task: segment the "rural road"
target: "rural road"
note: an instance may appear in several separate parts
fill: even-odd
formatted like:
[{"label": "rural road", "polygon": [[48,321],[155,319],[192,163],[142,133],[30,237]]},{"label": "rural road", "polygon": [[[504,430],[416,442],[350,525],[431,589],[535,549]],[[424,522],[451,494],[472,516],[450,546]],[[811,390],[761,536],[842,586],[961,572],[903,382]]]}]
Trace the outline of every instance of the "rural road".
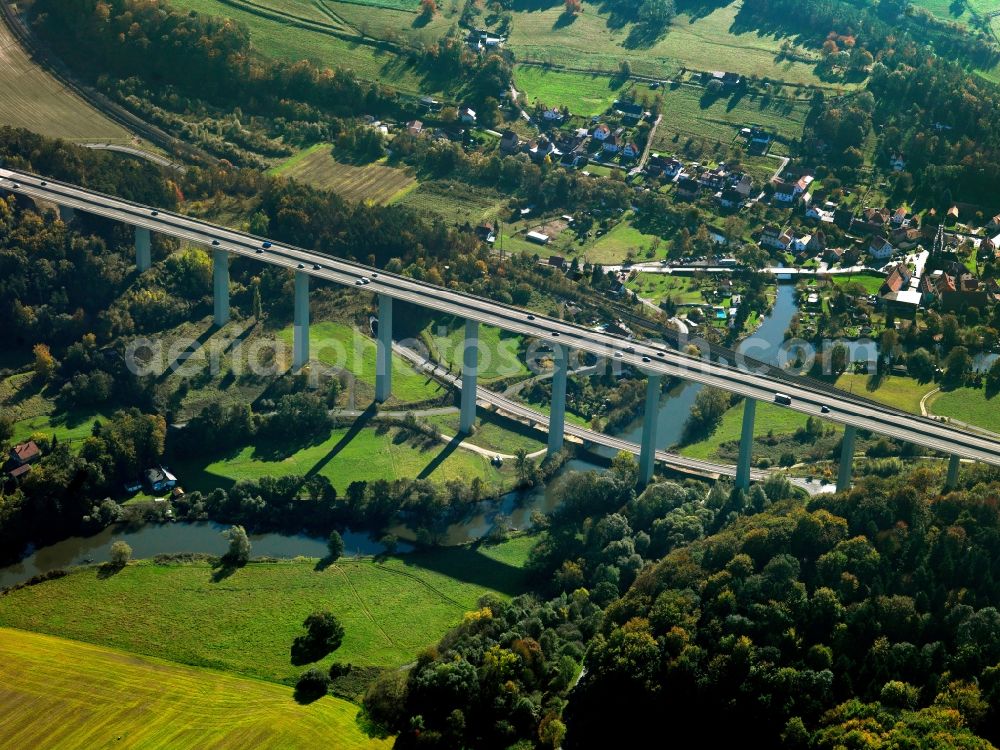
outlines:
[{"label": "rural road", "polygon": [[[657,461],[676,471],[711,478],[724,476],[733,477],[737,471],[735,466],[688,458],[665,450],[657,450]],[[477,401],[492,406],[495,410],[526,421],[533,427],[542,431],[547,431],[549,418],[544,414],[482,387],[477,387]],[[635,454],[639,454],[639,445],[624,439],[602,433],[567,422],[565,426],[565,434],[582,442],[606,447]],[[393,343],[393,350],[421,370],[441,379],[460,390],[461,378],[409,348]],[[795,477],[787,477],[791,483],[812,495],[833,492],[835,487]],[[771,471],[751,470],[751,478],[757,481],[765,480]],[[540,451],[532,456],[542,455],[545,451]]]},{"label": "rural road", "polygon": [[83,147],[94,150],[102,150],[115,152],[133,156],[173,170],[182,173],[187,172],[187,167],[179,163],[170,160],[162,156],[139,148],[107,143],[81,143]]}]

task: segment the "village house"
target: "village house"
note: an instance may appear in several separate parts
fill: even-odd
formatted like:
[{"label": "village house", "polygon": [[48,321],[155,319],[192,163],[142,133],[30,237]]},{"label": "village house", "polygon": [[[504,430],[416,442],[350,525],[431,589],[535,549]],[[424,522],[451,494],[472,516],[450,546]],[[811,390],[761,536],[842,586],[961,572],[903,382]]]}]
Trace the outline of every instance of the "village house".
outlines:
[{"label": "village house", "polygon": [[804,175],[794,181],[778,180],[774,183],[775,187],[774,199],[783,203],[792,203],[800,196],[807,191],[814,178],[809,175]]},{"label": "village house", "polygon": [[472,29],[467,39],[469,46],[478,51],[482,52],[502,47],[505,40],[505,38],[491,34],[488,30]]},{"label": "village house", "polygon": [[745,127],[741,129],[740,134],[746,141],[749,153],[755,155],[761,155],[766,153],[772,142],[774,136],[758,126]]},{"label": "village house", "polygon": [[595,126],[592,136],[597,142],[604,142],[607,138],[611,136],[611,128],[606,124],[602,123]]},{"label": "village house", "polygon": [[701,173],[698,179],[703,186],[714,191],[720,190],[725,184],[729,173],[724,164],[721,164],[713,170],[706,170]]},{"label": "village house", "polygon": [[753,188],[753,178],[748,174],[740,172],[733,172],[727,177],[728,186],[740,194],[744,198],[748,198]]},{"label": "village house", "polygon": [[520,147],[520,140],[517,134],[512,130],[508,129],[503,132],[500,140],[499,147],[502,154],[512,154],[517,152]]},{"label": "village house", "polygon": [[834,220],[834,212],[830,210],[811,204],[805,213],[805,218],[813,219],[822,222],[832,223]]},{"label": "village house", "polygon": [[925,274],[920,281],[919,288],[923,295],[924,303],[929,304],[940,299],[947,292],[955,292],[957,288],[954,277],[950,275],[941,269],[937,269],[929,274]]},{"label": "village house", "polygon": [[805,254],[813,239],[814,235],[807,234],[793,239],[789,250],[797,254]]},{"label": "village house", "polygon": [[638,146],[632,141],[628,141],[625,145],[622,152],[624,157],[628,159],[634,159],[638,157],[641,152]]},{"label": "village house", "polygon": [[874,229],[879,229],[888,224],[891,218],[891,213],[887,208],[883,207],[879,208],[870,207],[865,209],[862,214],[865,223],[870,227]]},{"label": "village house", "polygon": [[993,255],[1000,257],[1000,233],[994,236],[987,239],[986,242],[987,247],[995,254]]},{"label": "village house", "polygon": [[161,466],[147,469],[145,476],[147,486],[151,492],[161,492],[173,489],[177,484],[177,478],[166,469]]},{"label": "village house", "polygon": [[422,121],[418,120],[413,120],[406,123],[406,128],[408,133],[415,136],[419,136],[423,129],[423,125]]},{"label": "village house", "polygon": [[966,271],[955,278],[955,292],[947,291],[941,295],[941,308],[947,311],[964,310],[970,307],[984,308],[988,301],[988,291],[986,286],[982,284],[976,276]]},{"label": "village house", "polygon": [[894,249],[892,245],[884,235],[874,235],[869,243],[868,252],[871,257],[877,260],[888,260],[892,256]]},{"label": "village house", "polygon": [[683,178],[677,182],[677,191],[678,197],[685,199],[690,200],[696,197],[700,191],[701,185],[698,180],[691,178]]},{"label": "village house", "polygon": [[893,245],[903,250],[909,250],[915,247],[920,240],[922,234],[921,230],[911,227],[902,227],[894,229],[889,238]]},{"label": "village house", "polygon": [[613,133],[603,140],[603,150],[608,153],[617,153],[621,149],[622,139],[618,133]]},{"label": "village house", "polygon": [[480,240],[489,244],[494,244],[496,240],[495,228],[493,224],[489,223],[482,223],[476,229],[476,233]]},{"label": "village house", "polygon": [[546,109],[543,114],[543,119],[547,122],[554,124],[561,124],[565,119],[564,114],[559,110],[555,108]]},{"label": "village house", "polygon": [[627,125],[636,125],[642,118],[646,114],[641,105],[633,102],[628,102],[621,100],[616,100],[613,105],[615,110],[622,116],[622,122]]},{"label": "village house", "polygon": [[900,172],[906,169],[906,163],[901,154],[894,154],[890,160],[890,167],[896,172]]},{"label": "village house", "polygon": [[31,471],[31,465],[41,458],[41,452],[38,446],[32,439],[25,442],[14,445],[10,450],[9,459],[7,463],[8,471],[8,476],[18,483],[25,475]]},{"label": "village house", "polygon": [[776,225],[767,225],[762,229],[760,240],[760,244],[764,246],[783,251],[787,250],[792,240],[791,236]]},{"label": "village house", "polygon": [[553,142],[543,136],[533,143],[531,145],[528,150],[529,155],[532,161],[540,163],[547,157],[551,155],[557,157],[561,154],[555,147]]},{"label": "village house", "polygon": [[889,294],[907,290],[910,286],[911,275],[907,266],[903,263],[899,263],[894,266],[885,280],[879,291],[879,296],[884,297]]},{"label": "village house", "polygon": [[737,86],[741,83],[742,79],[740,75],[734,72],[714,71],[709,74],[709,80],[715,80],[720,82],[725,87],[729,88]]},{"label": "village house", "polygon": [[730,209],[738,208],[743,205],[744,195],[732,188],[724,189],[719,196],[719,203],[723,208]]},{"label": "village house", "polygon": [[845,251],[843,248],[827,247],[823,254],[823,260],[830,265],[833,265],[841,262],[843,256]]},{"label": "village house", "polygon": [[462,106],[458,113],[460,121],[467,124],[475,124],[477,120],[477,116],[476,112],[467,106]]}]

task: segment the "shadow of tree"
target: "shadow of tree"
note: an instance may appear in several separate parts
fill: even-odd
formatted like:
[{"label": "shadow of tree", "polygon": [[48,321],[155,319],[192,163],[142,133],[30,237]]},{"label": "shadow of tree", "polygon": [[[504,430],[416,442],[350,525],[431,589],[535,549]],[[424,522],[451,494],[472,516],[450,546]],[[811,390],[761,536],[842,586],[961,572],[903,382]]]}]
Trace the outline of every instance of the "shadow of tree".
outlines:
[{"label": "shadow of tree", "polygon": [[214,583],[219,583],[235,573],[239,566],[235,565],[225,557],[221,557],[212,566],[213,572],[210,579]]},{"label": "shadow of tree", "polygon": [[677,12],[685,14],[689,16],[689,23],[693,23],[728,5],[732,4],[735,0],[676,0],[675,5]]},{"label": "shadow of tree", "polygon": [[577,20],[577,14],[564,12],[558,16],[552,27],[553,31],[569,27]]},{"label": "shadow of tree", "polygon": [[330,649],[318,646],[306,635],[300,635],[295,638],[290,649],[291,663],[295,666],[301,666],[319,661],[331,652]]},{"label": "shadow of tree", "polygon": [[97,571],[97,578],[100,580],[106,580],[116,575],[123,570],[125,566],[121,565],[115,565],[109,562],[99,565]]},{"label": "shadow of tree", "polygon": [[318,560],[314,567],[314,571],[320,572],[324,571],[331,567],[336,561],[329,555]]},{"label": "shadow of tree", "polygon": [[732,112],[742,101],[746,96],[749,90],[742,88],[734,92],[727,102],[726,109],[727,112]]},{"label": "shadow of tree", "polygon": [[313,703],[327,694],[326,690],[321,691],[317,689],[310,689],[300,686],[296,686],[293,694],[294,698],[299,704],[306,705]]},{"label": "shadow of tree", "polygon": [[879,371],[878,369],[870,374],[866,381],[866,390],[870,392],[876,391],[884,382],[887,376],[885,371]]},{"label": "shadow of tree", "polygon": [[523,592],[526,584],[527,573],[522,569],[486,556],[479,551],[481,543],[471,547],[451,548],[444,550],[429,550],[404,554],[394,558],[402,561],[407,568],[430,570],[464,582],[491,589],[512,596]]},{"label": "shadow of tree", "polygon": [[665,26],[661,27],[646,23],[634,23],[622,45],[625,49],[648,49],[655,45],[660,39],[667,34],[669,30],[669,26]]}]

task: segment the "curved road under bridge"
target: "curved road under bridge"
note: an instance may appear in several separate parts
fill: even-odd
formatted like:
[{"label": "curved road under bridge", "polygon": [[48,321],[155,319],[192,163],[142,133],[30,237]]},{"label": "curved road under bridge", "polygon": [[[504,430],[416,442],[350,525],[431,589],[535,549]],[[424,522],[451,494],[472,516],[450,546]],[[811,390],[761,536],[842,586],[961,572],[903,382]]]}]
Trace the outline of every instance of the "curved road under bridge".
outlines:
[{"label": "curved road under bridge", "polygon": [[[658,405],[661,377],[674,377],[716,387],[746,398],[740,459],[736,473],[737,485],[745,486],[750,480],[750,451],[756,400],[772,401],[801,413],[840,423],[846,428],[837,487],[843,489],[850,485],[855,433],[858,429],[909,442],[950,456],[948,483],[955,483],[961,457],[1000,467],[1000,440],[973,434],[841,391],[809,378],[781,376],[763,367],[729,364],[740,360],[735,353],[718,359],[696,357],[661,344],[636,341],[589,329],[509,305],[439,287],[353,262],[300,248],[27,173],[0,168],[0,189],[53,203],[64,209],[82,210],[135,227],[137,268],[149,268],[150,231],[206,246],[214,252],[215,321],[221,325],[229,319],[229,255],[242,255],[295,272],[295,337],[293,367],[308,363],[309,281],[312,277],[377,293],[379,300],[377,399],[384,400],[391,394],[392,308],[396,299],[466,319],[465,360],[462,375],[462,429],[471,430],[476,404],[478,325],[483,323],[550,343],[556,364],[549,434],[549,450],[561,450],[565,431],[565,389],[570,349],[581,350],[636,369],[648,375],[646,413],[652,413]],[[644,420],[639,469],[643,480],[651,478],[656,457],[656,419]]]}]

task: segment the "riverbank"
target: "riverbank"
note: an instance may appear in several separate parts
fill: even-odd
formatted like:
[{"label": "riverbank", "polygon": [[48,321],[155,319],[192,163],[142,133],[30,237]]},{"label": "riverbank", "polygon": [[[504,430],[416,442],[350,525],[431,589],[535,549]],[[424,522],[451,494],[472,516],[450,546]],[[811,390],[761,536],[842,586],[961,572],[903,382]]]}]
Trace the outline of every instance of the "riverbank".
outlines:
[{"label": "riverbank", "polygon": [[315,665],[325,670],[335,661],[377,671],[406,664],[423,648],[433,644],[487,593],[506,598],[523,592],[526,586],[523,568],[536,537],[521,536],[495,546],[447,548],[380,558],[343,559],[329,565],[316,557],[250,562],[247,566],[231,571],[221,570],[210,559],[181,556],[135,561],[118,571],[99,564],[75,568],[66,575],[0,595],[0,626],[29,630],[198,667],[204,667],[291,686],[305,666],[292,664],[289,652],[307,614],[321,609],[334,612],[347,631],[341,648]]}]

